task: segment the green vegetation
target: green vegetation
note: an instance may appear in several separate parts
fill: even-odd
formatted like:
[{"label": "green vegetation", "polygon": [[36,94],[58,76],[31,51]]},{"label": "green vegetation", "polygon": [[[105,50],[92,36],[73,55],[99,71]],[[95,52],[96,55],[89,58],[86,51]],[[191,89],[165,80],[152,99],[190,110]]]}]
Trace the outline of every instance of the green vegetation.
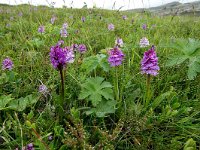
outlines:
[{"label": "green vegetation", "polygon": [[[0,5],[0,62],[9,57],[13,62],[13,70],[6,70],[0,69],[0,149],[28,149],[28,144],[32,143],[35,150],[95,149],[99,150],[126,149],[145,150],[149,149],[156,150],[195,150],[200,148],[200,40],[200,18],[192,16],[173,16],[161,17],[148,13],[136,13],[95,9],[57,9],[45,7],[37,7],[26,5],[12,6]],[[69,64],[62,70],[64,75],[64,105],[60,101],[61,82],[59,71],[53,68],[49,56],[51,46],[56,45],[59,40],[64,40],[64,46],[70,46],[74,44],[85,44],[88,50],[84,53],[75,52],[75,61]],[[141,73],[140,65],[144,52],[150,49],[151,45],[155,45],[160,69],[158,76],[151,76],[149,91],[147,90],[146,75]],[[123,39],[124,45],[120,48],[125,55],[122,64],[116,67],[111,67],[108,62],[108,50],[115,46],[115,41],[118,36]],[[68,37],[60,37],[60,30],[64,23],[68,23]],[[143,36],[149,40],[150,44],[147,48],[140,48],[140,40]],[[38,29],[42,24],[45,28],[45,33],[39,33]],[[46,85],[46,91],[38,91],[39,85]],[[114,24],[114,31],[108,30],[108,24]],[[57,17],[54,23],[49,22],[53,16]],[[143,24],[148,25],[146,30],[142,29]],[[122,19],[123,15],[127,15],[127,19]],[[85,16],[85,23],[80,19]]]}]

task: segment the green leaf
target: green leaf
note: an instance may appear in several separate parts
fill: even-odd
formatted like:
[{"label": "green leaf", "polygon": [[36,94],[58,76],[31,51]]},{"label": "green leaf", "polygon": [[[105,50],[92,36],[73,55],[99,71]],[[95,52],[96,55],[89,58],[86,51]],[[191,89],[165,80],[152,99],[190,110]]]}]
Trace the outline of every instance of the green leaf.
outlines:
[{"label": "green leaf", "polygon": [[9,81],[9,78],[6,73],[2,73],[2,75],[0,77],[0,84],[3,84]]},{"label": "green leaf", "polygon": [[102,88],[111,88],[113,86],[108,82],[103,82],[101,85]]},{"label": "green leaf", "polygon": [[27,118],[29,120],[31,120],[34,116],[34,112],[32,110],[28,113]]},{"label": "green leaf", "polygon": [[63,145],[58,149],[61,150],[66,150],[68,148],[67,145]]},{"label": "green leaf", "polygon": [[8,108],[16,111],[22,111],[26,108],[27,104],[27,101],[23,98],[19,98],[21,99],[14,100],[10,102]]},{"label": "green leaf", "polygon": [[30,41],[28,41],[28,45],[29,43],[30,45],[35,47],[38,48],[43,45],[44,45],[44,41],[41,40],[37,38],[34,38]]},{"label": "green leaf", "polygon": [[40,140],[36,140],[35,143],[35,145],[38,145],[39,149],[47,149],[45,146]]},{"label": "green leaf", "polygon": [[70,112],[74,119],[80,119],[80,111],[74,107],[73,106],[70,110]]},{"label": "green leaf", "polygon": [[[112,85],[108,82],[104,81],[104,78],[100,77],[95,77],[97,78],[91,78],[87,79],[85,83],[83,84],[82,85],[82,89],[79,96],[79,99],[84,99],[88,101],[91,101],[93,107],[97,107],[102,101],[104,99],[109,100],[113,100],[114,98],[112,87]],[[91,111],[93,110],[91,110],[87,112],[90,114],[91,114]],[[92,107],[91,109],[93,109]]]},{"label": "green leaf", "polygon": [[114,90],[110,89],[105,88],[107,89],[102,89],[101,92],[100,92],[103,97],[107,100],[109,99],[114,100],[113,91]]},{"label": "green leaf", "polygon": [[101,94],[100,94],[96,92],[94,94],[89,97],[89,98],[91,101],[93,106],[97,106],[99,103],[100,102],[102,101],[102,97]]},{"label": "green leaf", "polygon": [[115,111],[115,107],[117,103],[117,102],[113,100],[105,101],[107,100],[102,100],[97,106],[96,108],[93,108],[87,111],[86,110],[86,115],[90,115],[94,113],[97,117],[106,117],[107,114],[114,113]]},{"label": "green leaf", "polygon": [[108,72],[110,68],[110,66],[107,60],[107,56],[103,54],[99,54],[101,55],[97,55],[98,60],[99,62],[99,66],[102,67],[105,72]]},{"label": "green leaf", "polygon": [[55,125],[54,130],[55,136],[60,137],[64,137],[64,128],[60,125],[56,126]]},{"label": "green leaf", "polygon": [[185,143],[184,150],[196,150],[196,141],[195,141],[191,138]]},{"label": "green leaf", "polygon": [[170,57],[166,63],[166,66],[170,67],[173,66],[178,65],[182,63],[187,59],[188,59],[188,56],[173,56],[175,57]]},{"label": "green leaf", "polygon": [[1,96],[0,97],[0,110],[2,110],[6,108],[6,105],[14,98],[11,98],[11,95],[5,96],[7,95],[3,95]]},{"label": "green leaf", "polygon": [[83,59],[83,62],[81,68],[84,70],[86,70],[86,73],[89,73],[96,69],[98,68],[96,67],[101,67],[104,71],[108,72],[110,68],[110,67],[107,61],[107,56],[103,54],[96,54],[98,55],[88,57]]},{"label": "green leaf", "polygon": [[83,61],[81,68],[85,70],[86,70],[87,74],[88,73],[92,71],[97,68],[98,64],[98,58],[95,56],[89,56],[91,57],[84,58]]},{"label": "green leaf", "polygon": [[174,56],[175,55],[169,57],[169,59],[166,63],[167,66],[173,66],[178,65],[183,63],[187,60],[189,60],[188,64],[188,68],[187,75],[190,80],[194,79],[197,75],[198,72],[200,72],[200,41],[195,39],[178,39],[174,42],[176,43],[171,44],[170,47],[179,51],[179,53],[178,54]]},{"label": "green leaf", "polygon": [[90,94],[90,93],[84,90],[83,89],[79,95],[79,99],[83,99],[87,98]]},{"label": "green leaf", "polygon": [[172,90],[174,89],[171,89],[171,90],[164,93],[159,96],[153,101],[151,105],[151,109],[153,110],[158,107],[163,100],[176,93]]},{"label": "green leaf", "polygon": [[29,95],[24,98],[23,97],[15,100],[13,100],[8,104],[8,108],[16,111],[22,111],[26,109],[26,107],[30,106],[35,103],[36,103],[38,99],[37,97],[33,97],[32,95]]},{"label": "green leaf", "polygon": [[105,117],[107,113],[108,114],[116,112],[115,111],[115,106],[117,103],[117,102],[113,100],[105,101],[105,100],[101,102],[95,109],[95,113],[97,116],[98,117]]},{"label": "green leaf", "polygon": [[194,79],[197,75],[197,73],[195,69],[194,70],[194,66],[190,66],[188,70],[187,77],[188,75],[189,80],[190,80]]},{"label": "green leaf", "polygon": [[196,65],[195,63],[194,68],[196,71],[196,72],[200,73],[200,63],[196,62],[195,61]]}]

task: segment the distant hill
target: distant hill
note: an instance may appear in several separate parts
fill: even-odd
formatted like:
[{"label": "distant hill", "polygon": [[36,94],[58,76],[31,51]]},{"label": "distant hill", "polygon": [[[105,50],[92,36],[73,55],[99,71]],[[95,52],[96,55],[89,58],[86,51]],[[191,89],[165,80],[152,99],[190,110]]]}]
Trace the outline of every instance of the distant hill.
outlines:
[{"label": "distant hill", "polygon": [[191,15],[200,16],[200,1],[195,1],[197,2],[186,3],[174,2],[163,5],[157,7],[153,7],[146,9],[140,8],[142,9],[136,9],[128,10],[126,11],[137,12],[141,12],[148,11],[155,14],[156,15],[166,16],[167,15]]}]

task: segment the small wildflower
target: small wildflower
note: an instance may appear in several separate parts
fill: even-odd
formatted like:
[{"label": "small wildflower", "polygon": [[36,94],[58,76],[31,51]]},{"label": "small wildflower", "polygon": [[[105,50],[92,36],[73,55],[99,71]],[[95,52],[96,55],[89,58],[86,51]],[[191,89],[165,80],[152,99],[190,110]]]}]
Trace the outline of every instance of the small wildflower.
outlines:
[{"label": "small wildflower", "polygon": [[38,91],[42,94],[46,95],[44,94],[48,93],[48,88],[45,86],[47,85],[41,84],[39,87]]},{"label": "small wildflower", "polygon": [[115,27],[114,26],[111,22],[109,25],[108,23],[108,30],[113,31]]},{"label": "small wildflower", "polygon": [[121,65],[124,58],[124,54],[123,53],[118,47],[115,47],[108,52],[109,54],[109,56],[108,61],[111,67],[113,67]]},{"label": "small wildflower", "polygon": [[38,32],[40,33],[44,33],[45,32],[45,28],[42,24],[40,27],[39,25]]},{"label": "small wildflower", "polygon": [[19,12],[18,16],[21,17],[22,17],[23,13],[21,12]]},{"label": "small wildflower", "polygon": [[54,17],[53,15],[50,21],[52,25],[53,23],[54,25],[54,23],[56,19],[55,15]]},{"label": "small wildflower", "polygon": [[53,140],[53,136],[51,134],[49,137],[48,135],[48,140],[51,141]]},{"label": "small wildflower", "polygon": [[26,150],[34,150],[33,144],[31,143],[30,143],[26,146]]},{"label": "small wildflower", "polygon": [[142,37],[144,38],[140,39],[140,45],[141,49],[142,47],[146,47],[149,46],[149,41],[146,37]]},{"label": "small wildflower", "polygon": [[58,45],[60,46],[64,44],[64,41],[63,40],[59,40],[57,44]]},{"label": "small wildflower", "polygon": [[152,45],[151,49],[150,49],[144,53],[143,60],[142,58],[141,65],[141,73],[144,74],[149,74],[155,76],[158,74],[158,70],[160,69],[158,65],[158,58],[155,51],[155,47],[153,46]]},{"label": "small wildflower", "polygon": [[14,17],[12,15],[10,18],[10,21],[13,21],[14,19]]},{"label": "small wildflower", "polygon": [[13,63],[11,59],[7,58],[3,60],[2,65],[2,70],[12,70],[13,66]]},{"label": "small wildflower", "polygon": [[6,25],[7,29],[8,28],[11,26],[8,22]]},{"label": "small wildflower", "polygon": [[122,18],[124,20],[128,19],[126,15],[123,15]]},{"label": "small wildflower", "polygon": [[147,29],[147,25],[145,24],[143,24],[142,27],[145,31]]},{"label": "small wildflower", "polygon": [[121,47],[123,46],[123,40],[121,38],[117,38],[115,41],[116,46]]},{"label": "small wildflower", "polygon": [[86,19],[83,15],[81,18],[82,23],[83,22],[87,21],[86,20]]},{"label": "small wildflower", "polygon": [[74,51],[78,50],[79,45],[77,44],[73,44],[72,47]]},{"label": "small wildflower", "polygon": [[86,46],[84,44],[80,44],[78,47],[78,51],[81,53],[85,53],[87,50]]},{"label": "small wildflower", "polygon": [[60,31],[61,38],[62,37],[67,37],[68,34],[66,29],[64,28],[63,27]]},{"label": "small wildflower", "polygon": [[68,23],[65,22],[62,27],[63,29],[67,29],[68,27]]}]

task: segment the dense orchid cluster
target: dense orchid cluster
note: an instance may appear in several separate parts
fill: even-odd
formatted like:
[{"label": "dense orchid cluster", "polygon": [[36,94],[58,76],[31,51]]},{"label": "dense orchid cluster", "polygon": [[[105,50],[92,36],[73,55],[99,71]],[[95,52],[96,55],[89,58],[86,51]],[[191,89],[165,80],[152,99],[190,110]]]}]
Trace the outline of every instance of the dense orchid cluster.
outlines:
[{"label": "dense orchid cluster", "polygon": [[140,39],[140,45],[141,49],[142,47],[146,47],[149,46],[149,41],[146,37],[142,37],[144,38]]},{"label": "dense orchid cluster", "polygon": [[3,60],[2,65],[2,70],[12,70],[13,66],[13,63],[11,59],[7,58]]},{"label": "dense orchid cluster", "polygon": [[111,67],[113,67],[121,65],[124,58],[124,54],[123,53],[118,47],[115,47],[108,52],[109,56],[108,61]]},{"label": "dense orchid cluster", "polygon": [[158,70],[160,69],[158,65],[158,58],[155,51],[155,47],[153,46],[152,45],[151,49],[150,49],[144,53],[143,60],[142,58],[141,65],[141,70],[142,74],[149,74],[155,76],[158,74]]}]

